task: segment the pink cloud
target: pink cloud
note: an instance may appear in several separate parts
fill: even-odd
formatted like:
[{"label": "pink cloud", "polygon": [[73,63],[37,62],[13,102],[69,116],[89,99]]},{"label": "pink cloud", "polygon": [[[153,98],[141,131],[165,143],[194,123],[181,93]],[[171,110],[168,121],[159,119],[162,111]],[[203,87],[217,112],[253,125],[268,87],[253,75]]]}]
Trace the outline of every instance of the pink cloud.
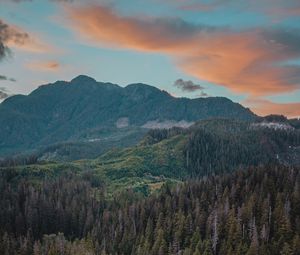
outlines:
[{"label": "pink cloud", "polygon": [[197,26],[187,23],[180,19],[176,19],[129,17],[119,15],[110,9],[99,5],[84,7],[68,6],[67,12],[72,29],[84,38],[97,45],[114,48],[128,49],[146,52],[156,52],[170,56],[179,67],[187,73],[199,79],[208,81],[228,88],[233,92],[247,94],[253,96],[259,96],[283,93],[298,90],[300,82],[299,75],[300,67],[284,65],[281,63],[300,57],[300,46],[296,44],[300,38],[300,34],[295,34],[291,31],[255,29],[244,31],[234,31],[227,29],[219,29],[206,26]]}]

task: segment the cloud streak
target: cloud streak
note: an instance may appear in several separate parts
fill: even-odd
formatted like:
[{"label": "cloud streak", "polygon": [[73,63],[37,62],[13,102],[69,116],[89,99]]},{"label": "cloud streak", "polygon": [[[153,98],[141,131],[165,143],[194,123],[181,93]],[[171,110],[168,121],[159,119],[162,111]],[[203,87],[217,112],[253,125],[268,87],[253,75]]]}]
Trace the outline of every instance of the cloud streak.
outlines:
[{"label": "cloud streak", "polygon": [[198,1],[180,1],[176,0],[174,1],[169,1],[169,3],[174,4],[176,5],[178,9],[185,11],[202,12],[211,12],[225,5],[224,4],[224,3],[227,4],[227,5],[232,3],[232,1],[220,0],[216,0],[208,2]]},{"label": "cloud streak", "polygon": [[199,12],[208,12],[213,14],[216,10],[224,9],[229,7],[233,10],[237,11],[242,12],[248,11],[262,14],[267,18],[271,18],[272,21],[296,17],[300,15],[300,2],[297,0],[251,0],[246,3],[242,1],[230,0],[213,0],[209,1],[193,0],[188,0],[184,1],[178,0],[169,0],[168,3],[174,6],[178,9],[182,11]]},{"label": "cloud streak", "polygon": [[14,82],[17,81],[13,78],[10,78],[4,75],[0,75],[0,82],[1,80]]},{"label": "cloud streak", "polygon": [[53,72],[58,71],[61,67],[60,63],[56,61],[52,60],[54,61],[43,61],[31,62],[27,64],[27,67],[32,70],[37,71]]},{"label": "cloud streak", "polygon": [[16,49],[30,52],[39,53],[44,53],[53,51],[53,48],[49,45],[43,42],[37,38],[24,31],[20,28],[16,26],[7,23],[0,19],[0,61],[11,55],[11,49]]},{"label": "cloud streak", "polygon": [[66,8],[71,28],[82,37],[95,45],[113,48],[128,49],[146,52],[154,52],[164,54],[172,58],[179,68],[196,78],[226,87],[235,93],[241,93],[251,96],[264,96],[294,91],[299,89],[300,80],[299,76],[300,70],[300,65],[285,64],[300,58],[300,34],[298,30],[253,28],[243,31],[238,31],[227,28],[216,28],[204,25],[197,25],[188,23],[181,19],[141,17],[133,17],[123,16],[106,7],[99,5],[91,6],[70,6]]}]

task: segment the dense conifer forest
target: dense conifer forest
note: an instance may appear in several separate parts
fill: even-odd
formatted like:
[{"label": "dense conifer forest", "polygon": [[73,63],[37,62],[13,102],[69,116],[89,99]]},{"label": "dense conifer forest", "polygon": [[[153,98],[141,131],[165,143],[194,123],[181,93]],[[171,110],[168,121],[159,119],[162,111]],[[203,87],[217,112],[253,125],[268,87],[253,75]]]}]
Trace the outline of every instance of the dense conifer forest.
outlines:
[{"label": "dense conifer forest", "polygon": [[14,177],[14,172],[4,171],[1,176],[0,195],[1,210],[0,214],[1,234],[0,249],[4,255],[73,254],[179,254],[187,255],[230,254],[243,254],[298,255],[300,250],[300,168],[269,165],[264,167],[257,167],[218,176],[210,176],[192,180],[176,185],[164,185],[160,191],[144,199],[130,190],[111,199],[105,198],[102,187],[92,187],[90,182],[70,175],[52,179],[46,179],[39,185],[20,180],[17,184],[11,184],[10,179]]},{"label": "dense conifer forest", "polygon": [[68,163],[46,162],[40,161],[37,155],[3,160],[0,165],[0,254],[11,255],[160,255],[300,255],[300,175],[299,160],[300,133],[296,126],[285,122],[245,122],[223,119],[200,121],[188,129],[176,128],[165,130],[154,129],[150,131],[138,145],[125,149],[113,150],[94,160],[81,160]]}]

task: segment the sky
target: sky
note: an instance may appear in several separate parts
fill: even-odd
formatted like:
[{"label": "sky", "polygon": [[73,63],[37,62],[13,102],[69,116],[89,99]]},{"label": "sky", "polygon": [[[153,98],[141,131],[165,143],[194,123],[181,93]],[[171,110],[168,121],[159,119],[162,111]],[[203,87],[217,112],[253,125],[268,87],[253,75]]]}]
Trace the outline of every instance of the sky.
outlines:
[{"label": "sky", "polygon": [[294,0],[140,0],[0,0],[0,100],[14,94],[28,94],[39,86],[59,80],[70,80],[80,74],[88,75],[99,81],[110,82],[123,86],[139,82],[149,84],[167,91],[173,96],[194,98],[212,96],[224,96],[249,108],[260,116],[274,113],[283,114],[289,117],[300,117],[300,0]]}]

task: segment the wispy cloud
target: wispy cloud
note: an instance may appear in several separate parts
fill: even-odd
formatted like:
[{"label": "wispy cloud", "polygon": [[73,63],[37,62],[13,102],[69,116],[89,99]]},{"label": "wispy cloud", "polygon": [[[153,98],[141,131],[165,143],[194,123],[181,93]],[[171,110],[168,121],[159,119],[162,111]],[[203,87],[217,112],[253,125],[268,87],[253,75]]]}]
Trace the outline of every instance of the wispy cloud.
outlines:
[{"label": "wispy cloud", "polygon": [[84,38],[89,40],[93,44],[109,47],[128,49],[147,52],[155,52],[165,54],[171,57],[179,67],[188,74],[200,79],[229,88],[233,92],[254,96],[262,96],[294,91],[300,88],[300,66],[285,64],[300,57],[300,34],[298,30],[259,28],[248,29],[244,31],[238,31],[225,28],[220,28],[203,25],[196,25],[188,23],[181,19],[138,17],[123,16],[106,7],[99,5],[87,6],[70,6],[66,8],[72,29]]},{"label": "wispy cloud", "polygon": [[178,88],[182,90],[182,91],[189,92],[201,91],[205,89],[205,88],[198,84],[196,84],[192,81],[188,80],[189,81],[185,81],[182,79],[177,79],[174,83],[173,85]]},{"label": "wispy cloud", "polygon": [[241,1],[231,0],[212,0],[208,1],[196,0],[169,0],[166,2],[183,11],[198,12],[208,12],[212,13],[217,10],[229,8],[240,12],[245,12],[249,11],[264,15],[272,20],[276,19],[281,20],[279,19],[291,18],[300,15],[300,2],[297,0],[253,0],[245,2]]},{"label": "wispy cloud", "polygon": [[29,36],[27,33],[17,29],[9,25],[2,20],[0,18],[0,60],[8,56],[9,52],[10,52],[9,48],[9,44],[13,44],[21,46],[22,45],[27,44],[25,43],[29,40]]},{"label": "wispy cloud", "polygon": [[0,75],[0,82],[1,80],[14,82],[17,81],[13,78],[10,78],[4,75]]},{"label": "wispy cloud", "polygon": [[16,49],[21,50],[38,53],[45,53],[53,51],[53,47],[39,39],[37,36],[31,35],[15,25],[9,24],[0,19],[0,61],[7,57],[11,55],[11,49]]},{"label": "wispy cloud", "polygon": [[31,62],[27,64],[27,67],[31,69],[31,70],[38,71],[54,72],[59,70],[61,67],[60,63],[54,60],[50,60],[52,61],[41,61]]},{"label": "wispy cloud", "polygon": [[214,0],[209,2],[199,1],[180,1],[176,0],[174,1],[169,1],[169,3],[174,4],[176,5],[178,9],[186,11],[201,12],[211,12],[223,6],[225,4],[223,3],[229,4],[233,1],[225,0]]}]

